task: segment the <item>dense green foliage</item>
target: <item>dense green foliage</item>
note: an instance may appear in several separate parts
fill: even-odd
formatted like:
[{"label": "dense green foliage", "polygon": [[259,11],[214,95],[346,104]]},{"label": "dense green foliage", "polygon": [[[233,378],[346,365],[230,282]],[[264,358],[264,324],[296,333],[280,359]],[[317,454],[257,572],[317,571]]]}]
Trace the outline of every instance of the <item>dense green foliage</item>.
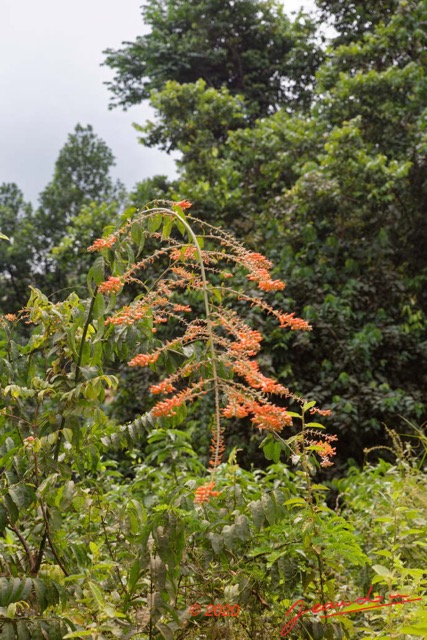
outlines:
[{"label": "dense green foliage", "polygon": [[[138,183],[130,194],[111,179],[112,152],[90,127],[77,126],[60,152],[51,179],[34,208],[15,184],[0,185],[0,324],[0,640],[80,638],[154,640],[260,640],[287,635],[291,640],[374,638],[412,640],[427,638],[425,551],[427,528],[425,414],[427,379],[427,137],[427,6],[424,0],[316,1],[320,13],[290,20],[277,0],[146,0],[141,11],[148,33],[105,53],[105,64],[113,70],[111,106],[129,107],[148,99],[155,112],[153,121],[135,125],[142,144],[179,153],[177,180],[158,175]],[[273,418],[291,409],[292,424],[281,430],[254,430],[247,397],[217,416],[236,379],[245,393],[263,403],[274,378],[282,391]],[[261,280],[270,292],[269,304],[260,303],[257,278],[247,277],[240,261],[226,257],[237,246],[221,229],[231,230],[248,248],[238,256],[266,254],[276,265],[273,277]],[[234,373],[209,350],[214,344],[227,353],[227,325],[241,342],[264,339],[259,358],[265,377],[247,361]],[[387,599],[400,592],[413,601],[364,612],[322,617],[369,593]],[[310,414],[317,409],[297,396],[301,395],[334,412],[324,423],[338,436],[336,465],[321,471],[318,461],[332,440]],[[188,202],[147,215],[146,201],[190,198],[203,230],[191,249],[185,212]],[[216,398],[197,391],[191,413],[185,389],[199,378],[222,380]],[[173,342],[177,330],[193,326],[180,316],[188,303],[199,318],[195,343]],[[170,377],[177,393],[155,404],[153,395],[159,375]],[[160,303],[155,289],[171,268],[179,268],[184,281],[174,289],[168,280]],[[290,327],[293,311],[312,324],[312,331],[283,331],[280,308]],[[316,33],[316,20],[334,27],[328,47]],[[210,283],[201,288],[195,257],[204,258]],[[216,424],[216,452],[226,445],[224,461],[210,464]],[[217,322],[208,331],[204,291]],[[237,294],[227,299],[228,269]],[[145,368],[127,366],[138,351]],[[218,237],[224,241],[218,254],[208,253]],[[169,258],[175,242],[180,254]]]},{"label": "dense green foliage", "polygon": [[221,0],[151,0],[142,7],[143,22],[150,27],[150,32],[119,50],[107,50],[105,63],[116,72],[114,80],[108,84],[115,97],[113,104],[127,107],[148,98],[153,90],[162,90],[167,81],[174,81],[180,84],[193,83],[200,79],[204,80],[207,86],[217,89],[226,88],[234,95],[239,93],[247,101],[249,119],[267,114],[281,105],[309,105],[311,83],[321,57],[319,48],[315,41],[313,24],[307,19],[292,23],[284,12],[281,3],[276,0],[257,2],[250,0],[227,1]]},{"label": "dense green foliage", "polygon": [[33,214],[31,205],[25,202],[23,194],[15,184],[3,183],[0,187],[0,230],[9,240],[0,242],[0,309],[5,312],[18,310],[28,297],[28,285],[31,281],[32,267],[32,262],[34,258],[34,229]]},{"label": "dense green foliage", "polygon": [[269,346],[273,367],[304,394],[314,388],[319,399],[336,410],[336,430],[349,436],[340,452],[345,460],[349,455],[361,461],[363,447],[379,442],[384,424],[398,425],[403,415],[419,424],[425,419],[426,359],[426,217],[425,107],[427,95],[425,33],[420,27],[427,17],[424,1],[382,3],[318,3],[331,16],[338,31],[316,75],[310,112],[295,106],[291,112],[285,107],[254,122],[250,120],[250,101],[236,97],[226,84],[210,87],[202,79],[181,84],[174,76],[150,95],[157,119],[139,127],[142,143],[180,151],[178,180],[169,186],[171,196],[185,194],[198,204],[204,218],[216,223],[223,222],[254,247],[262,246],[280,267],[280,275],[289,283],[286,292],[289,308],[296,308],[315,324],[310,336],[284,338],[272,334]]},{"label": "dense green foliage", "polygon": [[[423,635],[426,623],[423,600],[426,584],[425,570],[421,568],[427,529],[427,515],[424,494],[425,474],[419,470],[413,454],[392,433],[400,462],[395,468],[385,462],[362,473],[356,469],[335,484],[338,492],[335,509],[327,505],[328,487],[314,481],[321,441],[312,440],[322,426],[305,422],[314,410],[313,402],[302,405],[302,415],[289,413],[300,426],[288,439],[272,429],[259,443],[271,465],[265,470],[244,471],[237,463],[235,449],[215,471],[216,492],[201,500],[200,478],[207,473],[191,443],[191,430],[201,431],[211,424],[211,416],[188,427],[187,410],[181,400],[173,411],[164,411],[167,402],[123,425],[109,417],[110,398],[120,381],[111,371],[114,365],[141,352],[144,363],[171,376],[185,369],[189,388],[200,368],[203,330],[193,343],[162,341],[156,334],[166,312],[173,321],[175,291],[166,300],[153,296],[158,285],[144,269],[146,241],[158,238],[182,255],[179,261],[171,254],[170,272],[180,263],[187,269],[195,269],[188,246],[178,242],[186,232],[184,211],[177,207],[149,212],[132,218],[130,210],[124,214],[124,227],[94,244],[100,252],[88,275],[88,299],[72,293],[63,302],[53,303],[34,288],[26,308],[18,316],[1,317],[0,382],[5,405],[0,414],[1,495],[0,500],[0,622],[3,638],[22,640],[29,638],[117,638],[194,640],[201,637],[234,639],[278,636],[292,617],[292,603],[301,599],[311,608],[317,603],[352,601],[371,590],[380,595],[402,593],[414,600],[366,619],[362,613],[324,620],[309,610],[289,634],[289,638],[382,638],[384,632]],[[213,309],[222,304],[215,268],[206,287],[180,291],[178,270],[178,301],[195,303],[194,293],[207,294]],[[116,294],[134,281],[139,270],[148,286],[146,292],[117,310]],[[204,377],[209,381],[214,373],[213,360],[202,360]],[[18,330],[20,318],[32,328],[25,339]],[[214,254],[201,253],[207,268]],[[237,334],[232,352],[242,350]],[[148,303],[153,312],[138,313]],[[116,461],[115,451],[121,451],[121,464]],[[193,327],[204,327],[201,317]]]}]

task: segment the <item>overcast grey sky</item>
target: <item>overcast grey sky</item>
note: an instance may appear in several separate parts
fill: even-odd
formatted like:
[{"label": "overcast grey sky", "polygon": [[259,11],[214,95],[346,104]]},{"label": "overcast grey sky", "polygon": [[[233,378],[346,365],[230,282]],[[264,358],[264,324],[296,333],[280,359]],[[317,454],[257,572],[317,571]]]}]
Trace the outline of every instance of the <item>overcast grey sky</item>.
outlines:
[{"label": "overcast grey sky", "polygon": [[[139,180],[160,173],[172,175],[174,168],[173,159],[161,151],[143,148],[139,143],[131,122],[143,123],[151,113],[147,105],[134,107],[126,112],[116,109],[108,111],[109,93],[103,82],[112,78],[112,71],[99,65],[103,60],[102,51],[109,47],[118,48],[124,40],[132,40],[142,32],[141,0],[27,0],[0,0],[0,182],[16,182],[27,198],[36,204],[38,194],[51,179],[57,154],[78,122],[83,125],[92,124],[96,133],[110,146],[116,158],[115,174],[130,188]],[[308,9],[313,8],[313,0],[284,0],[288,13],[303,6]]]}]

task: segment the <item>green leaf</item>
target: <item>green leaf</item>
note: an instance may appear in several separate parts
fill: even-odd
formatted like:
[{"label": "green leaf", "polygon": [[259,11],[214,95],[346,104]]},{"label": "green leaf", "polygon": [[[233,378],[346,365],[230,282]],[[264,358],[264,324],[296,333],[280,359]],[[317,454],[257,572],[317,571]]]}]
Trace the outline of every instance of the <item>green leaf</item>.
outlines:
[{"label": "green leaf", "polygon": [[169,238],[174,223],[174,219],[172,216],[168,216],[165,221],[164,226],[163,224],[162,234],[165,238]]},{"label": "green leaf", "polygon": [[221,290],[217,288],[213,287],[209,289],[211,290],[210,291],[214,296],[219,304],[220,305],[222,304],[223,300],[223,296]]},{"label": "green leaf", "polygon": [[166,624],[159,622],[156,625],[156,627],[160,632],[164,640],[174,640],[174,632]]},{"label": "green leaf", "polygon": [[1,640],[16,640],[15,628],[13,622],[11,621],[4,621],[3,624],[1,631],[1,637],[0,635]]},{"label": "green leaf", "polygon": [[5,528],[7,525],[8,518],[7,517],[7,512],[4,506],[0,502],[0,532],[3,532]]},{"label": "green leaf", "polygon": [[413,635],[424,638],[427,638],[427,625],[423,624],[419,624],[421,625],[414,625],[402,627],[399,628],[399,632]]},{"label": "green leaf", "polygon": [[105,300],[103,295],[99,293],[98,293],[95,298],[94,304],[93,307],[93,318],[96,320],[100,318],[103,318],[105,314]]},{"label": "green leaf", "polygon": [[36,578],[33,580],[34,588],[39,605],[42,612],[48,605],[46,584],[40,579]]},{"label": "green leaf", "polygon": [[132,240],[134,241],[138,248],[143,235],[145,239],[145,235],[143,231],[139,222],[136,222],[131,225],[131,229],[130,231]]},{"label": "green leaf", "polygon": [[265,516],[263,508],[261,501],[253,501],[248,504],[248,506],[251,512],[252,518],[256,527],[259,529],[261,528],[265,520]]},{"label": "green leaf", "polygon": [[205,244],[205,242],[203,236],[197,236],[197,242],[200,249],[203,249]]},{"label": "green leaf", "polygon": [[310,409],[315,406],[316,402],[317,401],[311,401],[306,403],[305,403],[302,408],[302,410],[304,413]]},{"label": "green leaf", "polygon": [[7,510],[9,519],[12,524],[15,524],[19,516],[19,512],[17,507],[15,503],[9,494],[6,494],[3,499],[4,500],[4,504]]},{"label": "green leaf", "polygon": [[147,222],[147,226],[148,230],[150,233],[154,233],[159,230],[163,223],[164,215],[165,214],[160,213],[156,213],[156,214],[149,217]]},{"label": "green leaf", "polygon": [[319,423],[315,422],[310,422],[305,424],[306,427],[313,427],[321,429],[325,429],[325,426]]},{"label": "green leaf", "polygon": [[97,286],[103,282],[105,278],[105,261],[103,256],[98,256],[95,260],[89,271],[87,275],[87,285],[90,292],[93,292],[94,289],[93,284]]},{"label": "green leaf", "polygon": [[220,554],[222,550],[224,545],[224,541],[221,535],[217,533],[213,532],[209,532],[208,534],[207,532],[207,538],[210,542],[213,550],[218,555]]},{"label": "green leaf", "polygon": [[267,460],[272,460],[276,463],[278,463],[280,458],[281,450],[280,443],[275,440],[271,437],[267,437],[265,444],[263,446],[263,451],[265,456]]},{"label": "green leaf", "polygon": [[97,585],[91,581],[89,581],[88,585],[90,590],[99,609],[102,610],[105,608],[105,602],[101,591]]},{"label": "green leaf", "polygon": [[383,577],[391,577],[394,575],[393,574],[388,568],[381,565],[372,565],[372,569],[379,575]]},{"label": "green leaf", "polygon": [[285,505],[283,506],[294,505],[306,506],[306,501],[302,498],[293,498],[286,500],[283,504]]}]

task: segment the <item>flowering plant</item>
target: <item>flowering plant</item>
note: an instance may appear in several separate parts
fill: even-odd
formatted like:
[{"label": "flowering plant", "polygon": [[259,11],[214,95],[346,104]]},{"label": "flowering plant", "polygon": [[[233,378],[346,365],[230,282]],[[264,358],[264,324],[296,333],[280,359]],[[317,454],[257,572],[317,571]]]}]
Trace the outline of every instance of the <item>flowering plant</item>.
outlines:
[{"label": "flowering plant", "polygon": [[[99,638],[113,629],[116,638],[141,632],[149,623],[166,639],[188,623],[188,606],[200,596],[204,606],[216,604],[206,597],[216,593],[227,604],[236,604],[248,579],[258,589],[258,566],[281,560],[284,527],[297,536],[292,510],[296,505],[305,528],[303,542],[308,564],[316,564],[321,592],[326,574],[322,559],[325,552],[314,543],[325,530],[325,516],[336,524],[338,519],[320,506],[319,486],[310,484],[310,460],[330,465],[332,436],[318,436],[322,425],[305,420],[314,413],[325,413],[290,391],[282,382],[262,372],[256,360],[263,340],[260,331],[243,318],[240,309],[255,307],[292,331],[310,331],[308,323],[279,308],[284,283],[272,275],[272,264],[258,252],[248,250],[227,233],[185,214],[191,203],[156,202],[139,212],[128,211],[119,229],[111,227],[88,248],[96,256],[87,278],[90,297],[81,300],[75,291],[56,304],[34,287],[24,310],[0,318],[0,381],[4,406],[0,410],[0,464],[2,468],[0,500],[0,620],[12,637],[77,637],[90,634]],[[261,488],[256,474],[238,468],[235,451],[224,461],[226,421],[245,420],[266,436],[261,444],[267,459],[278,463],[282,450],[291,451],[303,487],[304,499],[295,495],[299,488],[286,467],[275,464]],[[121,379],[110,372],[124,361],[135,372],[146,366],[162,375],[151,387],[153,408],[128,424],[117,424],[107,408]],[[197,421],[211,430],[211,457],[206,481],[199,482],[205,471],[190,443],[188,431],[176,429],[186,416],[186,406],[192,402],[209,407]],[[331,526],[325,537],[325,549],[336,552],[337,526]],[[257,545],[253,571],[241,560],[249,544]],[[221,593],[216,589],[217,559],[223,564]],[[343,552],[359,560],[356,547],[346,540]],[[112,449],[135,449],[116,457]],[[21,606],[26,608],[25,619],[16,621]],[[223,508],[232,499],[233,509]],[[115,470],[122,463],[125,474]],[[207,575],[212,587],[206,590]]]},{"label": "flowering plant", "polygon": [[[141,320],[150,318],[151,335],[140,341],[141,350],[127,363],[131,368],[159,365],[166,353],[173,353],[179,358],[175,370],[150,388],[151,394],[164,396],[153,407],[151,413],[156,419],[176,416],[183,405],[212,391],[214,399],[214,418],[211,429],[210,482],[196,490],[196,502],[201,503],[218,494],[214,489],[216,470],[221,463],[224,450],[224,419],[248,419],[254,427],[274,435],[291,426],[300,415],[288,409],[283,403],[284,398],[293,401],[305,409],[327,415],[328,411],[322,411],[295,394],[274,378],[263,374],[255,358],[261,349],[262,334],[248,324],[235,309],[237,301],[259,309],[276,319],[281,327],[296,331],[311,331],[310,325],[292,312],[284,312],[275,301],[269,303],[264,294],[281,291],[286,287],[283,281],[272,277],[272,263],[261,254],[247,249],[227,232],[184,213],[192,204],[186,200],[177,203],[158,201],[153,202],[109,236],[95,240],[88,250],[99,252],[111,271],[109,277],[98,284],[97,292],[114,297],[129,285],[143,290],[131,303],[114,310],[105,321],[109,331],[137,326]],[[296,456],[302,445],[320,456],[322,466],[328,466],[335,450],[329,443],[335,436],[318,437],[318,429],[323,427],[317,423],[302,424],[308,428],[298,437],[287,441],[276,439],[288,446],[291,442]],[[160,327],[171,322],[178,334],[170,339],[158,340]],[[160,244],[146,257],[141,257],[142,249],[150,240]],[[237,284],[232,283],[243,273],[248,287],[244,288],[241,276]],[[203,305],[203,314],[197,307],[201,301]]]}]

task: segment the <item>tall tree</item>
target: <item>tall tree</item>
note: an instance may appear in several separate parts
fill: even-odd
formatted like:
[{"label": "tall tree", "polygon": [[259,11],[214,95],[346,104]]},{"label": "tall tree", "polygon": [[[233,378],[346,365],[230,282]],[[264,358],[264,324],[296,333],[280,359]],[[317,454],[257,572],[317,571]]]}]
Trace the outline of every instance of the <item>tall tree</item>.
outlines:
[{"label": "tall tree", "polygon": [[40,195],[40,206],[37,212],[37,219],[45,239],[45,246],[50,247],[56,244],[62,237],[68,224],[73,216],[77,215],[83,205],[92,202],[104,202],[111,201],[116,194],[118,185],[113,184],[110,172],[115,163],[114,156],[107,144],[95,134],[91,125],[84,127],[78,124],[73,133],[69,135],[66,143],[61,150],[55,164],[54,174],[53,178]]},{"label": "tall tree", "polygon": [[[52,292],[64,286],[67,281],[67,271],[72,274],[75,266],[73,262],[76,252],[84,250],[80,241],[68,252],[61,251],[62,265],[52,256],[52,250],[62,242],[68,233],[68,228],[79,215],[83,207],[93,204],[108,206],[124,197],[124,189],[120,182],[114,183],[111,176],[111,169],[115,163],[113,153],[104,141],[95,134],[91,125],[84,127],[78,124],[69,136],[56,161],[53,178],[40,195],[40,205],[35,216],[35,223],[38,231],[37,254],[43,276],[43,289]],[[100,233],[106,221],[102,214],[98,220],[96,212],[102,210],[95,207],[90,223],[94,228],[93,233]],[[77,226],[82,224],[79,218]],[[87,265],[81,265],[84,270]]]},{"label": "tall tree", "polygon": [[364,33],[372,32],[375,27],[380,23],[387,23],[392,17],[399,4],[399,0],[377,0],[373,3],[372,0],[316,0],[316,4],[321,10],[323,19],[331,21],[337,33],[335,40],[336,44],[342,44],[352,42],[357,38],[362,37]]},{"label": "tall tree", "polygon": [[34,230],[31,204],[26,202],[22,192],[15,183],[2,183],[0,187],[0,231],[9,237],[9,242],[1,241],[0,246],[0,313],[14,312],[22,306],[28,296],[28,287],[32,279],[32,261],[34,253]]},{"label": "tall tree", "polygon": [[202,78],[208,87],[228,89],[232,95],[241,94],[250,106],[251,117],[258,117],[274,111],[281,105],[309,105],[313,78],[320,59],[320,50],[314,38],[315,25],[306,18],[291,22],[284,12],[282,4],[275,0],[149,0],[142,9],[143,22],[150,28],[149,34],[139,37],[133,42],[125,42],[121,50],[106,49],[105,64],[115,71],[114,81],[107,83],[113,95],[112,106],[129,107],[149,98],[152,90],[162,90],[166,82],[172,80],[180,84],[193,83]]}]

